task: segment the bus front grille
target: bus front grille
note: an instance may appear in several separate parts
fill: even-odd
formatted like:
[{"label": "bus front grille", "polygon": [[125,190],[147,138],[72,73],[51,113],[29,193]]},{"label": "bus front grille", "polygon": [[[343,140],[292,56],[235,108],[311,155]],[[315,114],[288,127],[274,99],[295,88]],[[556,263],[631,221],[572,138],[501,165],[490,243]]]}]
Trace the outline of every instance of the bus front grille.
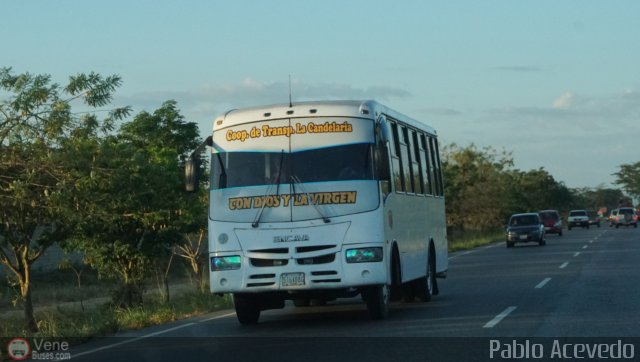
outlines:
[{"label": "bus front grille", "polygon": [[335,254],[327,254],[321,256],[306,258],[301,258],[297,259],[297,263],[300,265],[308,265],[325,264],[333,262],[335,259]]},{"label": "bus front grille", "polygon": [[266,259],[254,258],[250,258],[251,265],[255,267],[267,267],[280,266],[284,266],[288,264],[288,260],[286,259]]}]

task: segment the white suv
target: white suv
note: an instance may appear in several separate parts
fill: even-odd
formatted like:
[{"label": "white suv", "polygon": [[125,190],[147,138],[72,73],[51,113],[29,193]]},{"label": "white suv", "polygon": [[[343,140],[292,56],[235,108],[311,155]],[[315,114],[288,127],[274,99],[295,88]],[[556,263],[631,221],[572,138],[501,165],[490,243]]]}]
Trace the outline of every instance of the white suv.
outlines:
[{"label": "white suv", "polygon": [[568,223],[568,228],[570,231],[572,227],[576,226],[580,226],[584,228],[589,228],[589,218],[588,214],[586,210],[573,210],[569,212]]}]

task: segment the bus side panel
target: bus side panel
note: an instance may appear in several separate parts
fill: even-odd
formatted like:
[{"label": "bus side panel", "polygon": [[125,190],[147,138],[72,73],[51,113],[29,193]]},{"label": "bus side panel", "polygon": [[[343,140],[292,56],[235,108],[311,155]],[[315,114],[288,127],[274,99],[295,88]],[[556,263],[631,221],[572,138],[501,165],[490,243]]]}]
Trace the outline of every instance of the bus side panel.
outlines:
[{"label": "bus side panel", "polygon": [[426,264],[429,240],[433,239],[436,250],[436,272],[445,271],[448,263],[447,255],[446,222],[444,216],[444,199],[430,196],[418,196],[409,194],[391,193],[386,200],[384,209],[385,219],[385,238],[390,241],[395,240],[399,249],[401,262],[402,280],[404,282],[416,279],[426,275]]}]

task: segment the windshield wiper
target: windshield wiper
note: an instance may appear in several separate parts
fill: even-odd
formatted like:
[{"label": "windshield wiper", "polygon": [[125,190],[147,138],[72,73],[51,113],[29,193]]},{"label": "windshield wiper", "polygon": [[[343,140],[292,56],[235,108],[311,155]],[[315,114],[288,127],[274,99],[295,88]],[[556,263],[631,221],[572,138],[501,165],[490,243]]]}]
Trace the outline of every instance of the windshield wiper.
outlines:
[{"label": "windshield wiper", "polygon": [[291,175],[291,178],[294,182],[293,187],[293,191],[294,195],[296,194],[295,189],[295,185],[298,185],[303,193],[304,194],[306,194],[310,204],[311,204],[321,217],[325,224],[326,223],[330,223],[331,221],[328,217],[324,215],[317,204],[311,202],[311,197],[309,193],[305,191],[301,181],[296,175]]},{"label": "windshield wiper", "polygon": [[[269,196],[274,184],[276,185],[276,196],[280,195],[279,194],[280,182],[282,172],[284,155],[285,151],[284,152],[284,148],[281,152],[278,172],[274,183],[271,183],[267,191],[267,195]],[[259,223],[263,213],[266,203],[267,202],[263,202],[262,206],[253,223],[252,222],[252,227],[255,228],[259,226]]]}]

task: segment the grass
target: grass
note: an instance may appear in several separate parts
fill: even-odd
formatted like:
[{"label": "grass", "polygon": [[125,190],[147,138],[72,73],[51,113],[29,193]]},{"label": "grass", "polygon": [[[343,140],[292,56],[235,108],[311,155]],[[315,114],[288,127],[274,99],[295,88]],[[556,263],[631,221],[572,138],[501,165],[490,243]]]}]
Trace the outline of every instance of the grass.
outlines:
[{"label": "grass", "polygon": [[147,301],[144,306],[124,309],[112,307],[106,304],[89,307],[83,311],[76,306],[72,307],[63,307],[59,306],[54,309],[35,312],[40,332],[32,333],[23,328],[23,320],[21,315],[5,317],[0,319],[0,336],[9,337],[21,336],[26,337],[50,337],[83,339],[111,335],[119,331],[144,328],[214,311],[229,308],[233,305],[229,296],[219,297],[209,293],[188,292],[178,295],[168,303],[163,303],[158,300]]},{"label": "grass", "polygon": [[504,239],[504,231],[487,231],[483,232],[467,231],[462,232],[458,231],[454,231],[449,236],[449,252],[453,252],[462,250],[466,250],[496,242]]}]

